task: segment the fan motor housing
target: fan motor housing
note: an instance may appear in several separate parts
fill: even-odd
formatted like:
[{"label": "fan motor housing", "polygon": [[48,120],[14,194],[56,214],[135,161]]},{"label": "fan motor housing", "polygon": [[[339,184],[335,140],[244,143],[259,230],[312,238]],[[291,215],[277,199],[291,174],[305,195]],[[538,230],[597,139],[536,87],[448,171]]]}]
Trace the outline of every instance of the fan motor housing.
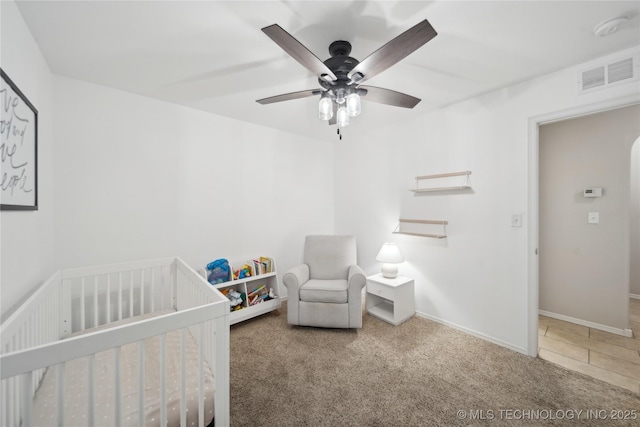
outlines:
[{"label": "fan motor housing", "polygon": [[329,48],[330,58],[324,61],[324,64],[334,73],[337,78],[337,80],[333,82],[329,82],[319,78],[318,81],[323,88],[328,90],[337,85],[344,85],[348,83],[349,79],[347,76],[351,70],[359,64],[359,61],[349,56],[351,49],[351,44],[347,41],[340,40],[332,42]]}]

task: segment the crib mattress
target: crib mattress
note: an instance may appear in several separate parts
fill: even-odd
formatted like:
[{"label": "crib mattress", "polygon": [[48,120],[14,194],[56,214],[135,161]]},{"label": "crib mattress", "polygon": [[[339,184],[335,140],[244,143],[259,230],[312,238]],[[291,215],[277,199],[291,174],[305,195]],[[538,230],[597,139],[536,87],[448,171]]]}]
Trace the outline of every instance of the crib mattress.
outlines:
[{"label": "crib mattress", "polygon": [[[95,354],[95,426],[138,426],[138,346],[136,342],[121,347],[121,408],[122,420],[117,424],[114,419],[114,357],[113,350],[108,350]],[[88,426],[87,413],[88,401],[87,384],[87,357],[66,362],[64,380],[65,426]],[[144,388],[145,408],[145,426],[160,426],[160,354],[161,338],[158,336],[145,339],[145,384]],[[166,397],[168,426],[180,425],[180,331],[172,331],[166,334]],[[188,332],[185,341],[185,354],[187,426],[198,426],[198,344]],[[52,426],[56,424],[56,369],[53,367],[46,372],[34,398],[33,424],[37,426]],[[209,366],[205,364],[204,393],[204,426],[212,422],[214,414],[214,390],[213,375]],[[135,317],[119,322],[131,322],[171,312],[167,311]]]}]

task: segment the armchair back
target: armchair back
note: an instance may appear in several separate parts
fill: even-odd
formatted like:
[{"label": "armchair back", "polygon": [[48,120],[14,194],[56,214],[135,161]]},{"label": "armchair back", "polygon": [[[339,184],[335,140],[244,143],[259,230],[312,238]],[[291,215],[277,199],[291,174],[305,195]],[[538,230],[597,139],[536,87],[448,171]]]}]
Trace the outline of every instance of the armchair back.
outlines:
[{"label": "armchair back", "polygon": [[357,264],[357,257],[356,240],[354,236],[318,235],[306,237],[304,249],[304,263],[309,266],[309,275],[310,279],[347,279],[349,266]]}]

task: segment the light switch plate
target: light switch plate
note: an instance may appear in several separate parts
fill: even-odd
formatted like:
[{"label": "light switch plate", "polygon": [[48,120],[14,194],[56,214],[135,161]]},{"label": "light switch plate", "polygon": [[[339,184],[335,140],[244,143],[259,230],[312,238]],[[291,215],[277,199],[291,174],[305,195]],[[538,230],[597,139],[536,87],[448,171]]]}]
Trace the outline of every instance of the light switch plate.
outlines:
[{"label": "light switch plate", "polygon": [[588,223],[591,224],[598,224],[599,222],[599,212],[589,212],[588,215]]}]

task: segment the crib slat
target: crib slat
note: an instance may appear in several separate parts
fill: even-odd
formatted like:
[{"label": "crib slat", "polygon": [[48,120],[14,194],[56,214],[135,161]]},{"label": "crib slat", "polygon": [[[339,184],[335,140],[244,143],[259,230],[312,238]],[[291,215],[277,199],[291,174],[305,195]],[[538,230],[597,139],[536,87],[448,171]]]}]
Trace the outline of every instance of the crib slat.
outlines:
[{"label": "crib slat", "polygon": [[181,331],[180,354],[180,426],[186,426],[186,377],[185,340],[186,330],[184,327]]},{"label": "crib slat", "polygon": [[171,299],[170,300],[171,308],[177,309],[177,299],[176,295],[177,285],[178,280],[177,279],[177,269],[175,264],[172,264],[170,268],[171,268],[170,274],[171,280],[169,281],[170,291],[170,295]]},{"label": "crib slat", "polygon": [[133,311],[134,301],[133,296],[134,278],[134,274],[133,269],[131,272],[130,270],[129,283],[129,317],[133,317]]},{"label": "crib slat", "polygon": [[56,401],[57,405],[56,418],[56,425],[59,427],[63,427],[65,424],[65,409],[64,404],[65,400],[64,395],[64,389],[65,385],[64,382],[65,362],[56,365]]},{"label": "crib slat", "polygon": [[160,404],[161,426],[167,426],[166,393],[166,334],[161,334],[160,357]]},{"label": "crib slat", "polygon": [[163,271],[161,270],[160,284],[161,290],[160,295],[160,299],[161,309],[165,309],[165,293],[166,289],[165,282],[165,275]]},{"label": "crib slat", "polygon": [[107,274],[107,312],[106,316],[107,320],[106,319],[107,324],[111,322],[111,274]]},{"label": "crib slat", "polygon": [[80,300],[81,310],[81,330],[85,330],[85,280],[84,276],[81,280],[81,296]]},{"label": "crib slat", "polygon": [[61,281],[59,296],[60,300],[60,306],[62,307],[62,311],[60,313],[61,317],[59,323],[60,330],[59,335],[62,338],[67,337],[71,333],[72,321],[71,290],[71,286],[69,281]]},{"label": "crib slat", "polygon": [[230,422],[230,414],[229,410],[230,404],[230,385],[229,381],[230,371],[230,363],[229,354],[230,350],[229,331],[229,319],[227,315],[224,317],[220,317],[214,320],[215,339],[210,340],[215,361],[214,372],[215,393],[216,397],[215,402],[215,415],[216,425],[228,425]]},{"label": "crib slat", "polygon": [[25,349],[26,345],[26,330],[25,332],[26,325],[22,325],[20,329],[18,339],[18,345],[17,350]]},{"label": "crib slat", "polygon": [[155,312],[155,303],[154,305],[156,293],[155,292],[155,269],[151,268],[151,276],[150,280],[151,284],[151,296],[150,301],[151,305],[150,309],[152,313]]},{"label": "crib slat", "polygon": [[144,278],[145,273],[144,275],[145,270],[141,270],[140,289],[140,315],[144,314],[144,289],[145,285]]},{"label": "crib slat", "polygon": [[20,375],[21,381],[21,386],[22,392],[21,396],[22,404],[22,412],[21,417],[23,426],[32,426],[32,399],[33,395],[32,380],[32,372],[28,372]]},{"label": "crib slat", "polygon": [[10,381],[11,394],[12,398],[10,410],[10,425],[17,425],[19,420],[19,399],[15,396],[18,396],[19,390],[18,382],[19,378],[14,376]]},{"label": "crib slat", "polygon": [[7,385],[8,381],[2,379],[1,384],[1,390],[0,392],[4,398],[0,400],[0,421],[5,425],[9,425],[9,406],[11,397],[8,394],[8,389]]},{"label": "crib slat", "polygon": [[120,373],[121,367],[121,360],[120,347],[116,347],[113,349],[114,355],[114,425],[121,425],[121,383],[120,379],[121,377]]},{"label": "crib slat", "polygon": [[144,392],[145,388],[144,359],[144,340],[140,340],[138,343],[138,426],[144,426],[145,414],[145,396]]},{"label": "crib slat", "polygon": [[118,301],[117,299],[118,307],[118,320],[122,320],[122,307],[123,303],[122,296],[122,289],[123,285],[122,276],[122,272],[118,272],[119,283],[118,290]]},{"label": "crib slat", "polygon": [[99,323],[98,299],[98,276],[94,276],[94,322],[93,327],[97,327]]},{"label": "crib slat", "polygon": [[0,380],[0,396],[2,396],[2,399],[0,399],[0,421],[1,425],[8,425],[8,421],[7,416],[8,410],[7,405],[9,397],[7,393],[7,382],[4,380]]},{"label": "crib slat", "polygon": [[33,316],[33,327],[32,332],[31,330],[32,336],[33,344],[38,345],[42,343],[42,341],[40,341],[41,336],[40,333],[42,330],[40,327],[40,313],[42,310],[42,306],[40,306],[34,311]]},{"label": "crib slat", "polygon": [[199,381],[199,390],[198,395],[199,399],[198,403],[199,425],[200,427],[204,427],[204,362],[204,351],[205,333],[204,323],[200,323],[199,326],[200,337],[198,346],[199,350],[199,369],[198,373]]},{"label": "crib slat", "polygon": [[88,390],[88,405],[87,412],[88,422],[90,426],[95,425],[95,366],[95,354],[92,354],[87,357],[88,359],[88,382],[87,386]]}]

